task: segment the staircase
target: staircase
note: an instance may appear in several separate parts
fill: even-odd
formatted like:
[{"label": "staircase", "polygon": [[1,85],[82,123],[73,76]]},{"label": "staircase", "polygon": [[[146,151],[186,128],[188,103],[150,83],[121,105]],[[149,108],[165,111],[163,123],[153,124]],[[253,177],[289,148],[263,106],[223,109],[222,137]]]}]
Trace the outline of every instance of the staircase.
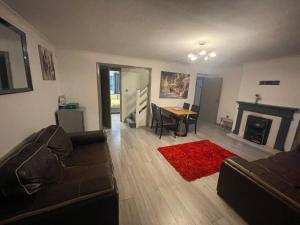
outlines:
[{"label": "staircase", "polygon": [[136,112],[134,112],[130,113],[130,115],[125,119],[125,123],[126,123],[130,126],[128,127],[135,128],[136,128]]},{"label": "staircase", "polygon": [[137,128],[142,126],[146,126],[147,120],[148,99],[148,86],[145,87],[145,88],[141,90],[137,90],[136,97],[136,110],[129,115],[125,120],[126,123],[132,128]]}]

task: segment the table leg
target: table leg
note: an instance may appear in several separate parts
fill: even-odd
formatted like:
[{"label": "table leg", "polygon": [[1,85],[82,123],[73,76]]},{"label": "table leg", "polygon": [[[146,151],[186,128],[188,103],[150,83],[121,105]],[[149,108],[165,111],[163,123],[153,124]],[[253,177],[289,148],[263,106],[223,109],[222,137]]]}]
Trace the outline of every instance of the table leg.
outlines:
[{"label": "table leg", "polygon": [[189,124],[188,117],[185,125],[185,135],[186,137],[189,131]]},{"label": "table leg", "polygon": [[177,129],[176,135],[182,137],[187,136],[187,132],[184,130],[186,129],[184,121],[184,117],[182,116],[180,116],[179,120],[178,131]]}]

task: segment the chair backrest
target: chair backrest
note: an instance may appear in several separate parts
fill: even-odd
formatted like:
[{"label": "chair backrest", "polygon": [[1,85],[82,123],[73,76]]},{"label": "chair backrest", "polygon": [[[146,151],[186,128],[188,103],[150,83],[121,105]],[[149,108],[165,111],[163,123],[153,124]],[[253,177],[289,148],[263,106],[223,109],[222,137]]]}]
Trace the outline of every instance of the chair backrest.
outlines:
[{"label": "chair backrest", "polygon": [[162,122],[161,109],[160,107],[156,106],[156,110],[155,115],[156,113],[156,119],[159,124]]},{"label": "chair backrest", "polygon": [[191,108],[191,111],[198,113],[195,115],[189,115],[194,118],[198,118],[200,110],[200,106],[196,105],[193,104]]},{"label": "chair backrest", "polygon": [[153,103],[151,103],[152,116],[155,120],[156,118],[157,105]]},{"label": "chair backrest", "polygon": [[190,104],[185,102],[183,105],[184,110],[185,109],[189,109],[190,108]]}]

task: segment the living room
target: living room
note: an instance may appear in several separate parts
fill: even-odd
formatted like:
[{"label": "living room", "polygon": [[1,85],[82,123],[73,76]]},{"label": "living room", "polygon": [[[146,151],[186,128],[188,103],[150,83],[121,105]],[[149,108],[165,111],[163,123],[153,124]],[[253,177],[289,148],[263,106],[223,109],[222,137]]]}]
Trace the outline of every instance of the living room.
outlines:
[{"label": "living room", "polygon": [[[120,224],[124,225],[145,224],[210,224],[214,225],[241,224],[257,225],[264,224],[299,224],[300,198],[299,194],[300,92],[300,44],[298,26],[300,4],[295,1],[169,1],[106,1],[5,0],[0,2],[1,27],[17,36],[21,42],[18,46],[22,52],[25,86],[9,88],[17,75],[12,55],[10,59],[10,70],[6,69],[5,74],[11,73],[12,79],[5,79],[1,69],[1,84],[0,175],[13,178],[1,179],[1,208],[7,208],[1,213],[0,224]],[[121,120],[111,124],[111,129],[104,129],[103,115],[105,103],[101,96],[102,79],[99,64],[150,69],[150,78],[146,108],[147,113],[146,124],[132,129]],[[196,123],[186,126],[193,117],[198,77],[210,79],[217,78],[222,80],[217,106],[215,123],[210,123],[201,119],[201,111],[209,104],[200,105]],[[71,134],[54,125],[64,127],[60,117],[66,120],[74,117],[60,113],[69,113],[73,109],[60,109],[68,104],[72,107],[79,103],[78,113],[83,136]],[[48,170],[51,181],[34,186],[35,180],[20,180],[20,169],[34,173]],[[169,88],[170,93],[163,93],[163,82],[165,77],[185,91],[179,93]],[[0,44],[4,65],[8,68],[5,37],[3,30]],[[15,161],[14,151],[25,153],[19,145],[30,136],[23,149],[31,153]],[[154,121],[151,129],[151,120],[156,118],[156,112],[176,127],[163,126],[160,119]],[[36,157],[47,164],[26,167]],[[7,161],[18,165],[13,169],[7,166]],[[205,150],[214,156],[205,159]],[[153,113],[151,104],[155,104],[158,110]],[[62,154],[60,150],[66,148],[69,152]],[[253,135],[254,130],[264,137]],[[184,103],[189,103],[188,109],[183,108]],[[50,193],[60,193],[61,189],[62,196]],[[71,127],[76,125],[71,119]],[[28,142],[33,147],[28,150]],[[58,163],[62,156],[63,164]],[[55,146],[64,139],[63,144]],[[224,122],[229,121],[229,128]]]}]

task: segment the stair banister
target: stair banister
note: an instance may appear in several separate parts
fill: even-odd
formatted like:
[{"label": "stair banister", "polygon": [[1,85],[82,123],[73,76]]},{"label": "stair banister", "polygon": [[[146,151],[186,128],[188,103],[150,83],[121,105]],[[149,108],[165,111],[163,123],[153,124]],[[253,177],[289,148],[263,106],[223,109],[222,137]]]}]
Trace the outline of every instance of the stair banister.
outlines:
[{"label": "stair banister", "polygon": [[147,86],[141,90],[139,89],[138,88],[136,95],[136,127],[145,126],[146,124],[147,116],[148,98],[148,86]]}]

